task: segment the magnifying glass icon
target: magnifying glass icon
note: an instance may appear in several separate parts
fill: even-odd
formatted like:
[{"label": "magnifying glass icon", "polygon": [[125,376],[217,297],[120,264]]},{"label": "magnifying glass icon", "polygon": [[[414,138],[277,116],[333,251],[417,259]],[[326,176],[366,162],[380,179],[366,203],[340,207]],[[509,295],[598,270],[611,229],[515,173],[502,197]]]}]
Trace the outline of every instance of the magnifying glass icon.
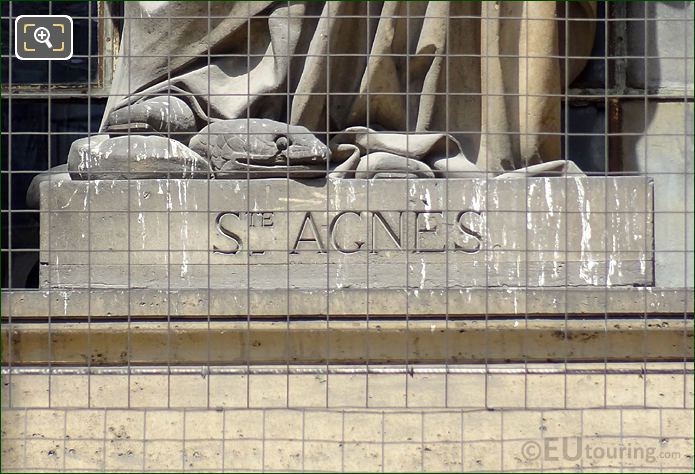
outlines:
[{"label": "magnifying glass icon", "polygon": [[50,39],[50,33],[48,29],[44,27],[40,27],[35,30],[33,35],[35,40],[40,43],[44,44],[51,49],[53,48]]}]

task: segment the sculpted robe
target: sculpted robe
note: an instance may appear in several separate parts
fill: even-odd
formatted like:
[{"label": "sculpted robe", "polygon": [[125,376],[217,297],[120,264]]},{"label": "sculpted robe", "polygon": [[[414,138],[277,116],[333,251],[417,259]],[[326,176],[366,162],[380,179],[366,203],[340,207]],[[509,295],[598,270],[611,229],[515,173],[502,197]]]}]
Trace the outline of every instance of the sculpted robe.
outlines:
[{"label": "sculpted robe", "polygon": [[349,2],[245,2],[125,1],[126,17],[115,75],[106,113],[147,98],[172,93],[182,98],[193,110],[201,127],[210,120],[237,118],[268,118],[306,127],[327,143],[339,133],[341,143],[363,141],[392,131],[407,136],[402,154],[422,160],[436,148],[456,148],[456,152],[437,151],[447,156],[462,154],[480,169],[498,173],[560,158],[560,102],[562,91],[582,69],[586,60],[572,56],[588,56],[593,43],[595,22],[583,21],[595,17],[595,4],[587,2]]}]

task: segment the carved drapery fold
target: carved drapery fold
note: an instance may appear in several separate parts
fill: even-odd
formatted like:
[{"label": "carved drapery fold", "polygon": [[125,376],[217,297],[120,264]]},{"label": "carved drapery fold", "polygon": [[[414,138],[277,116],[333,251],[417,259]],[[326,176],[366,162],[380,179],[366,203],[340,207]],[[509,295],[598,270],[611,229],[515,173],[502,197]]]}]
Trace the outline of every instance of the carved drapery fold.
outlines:
[{"label": "carved drapery fold", "polygon": [[[123,41],[104,122],[109,113],[131,103],[174,92],[193,109],[200,130],[211,119],[266,118],[306,127],[327,143],[326,132],[337,133],[352,127],[366,127],[376,132],[420,133],[427,132],[448,134],[459,143],[464,156],[481,170],[500,172],[560,158],[560,95],[564,86],[580,72],[592,47],[595,26],[593,21],[572,21],[595,17],[595,4],[587,2],[564,4],[560,2],[176,2],[127,2]],[[564,55],[581,57],[563,62]]]}]

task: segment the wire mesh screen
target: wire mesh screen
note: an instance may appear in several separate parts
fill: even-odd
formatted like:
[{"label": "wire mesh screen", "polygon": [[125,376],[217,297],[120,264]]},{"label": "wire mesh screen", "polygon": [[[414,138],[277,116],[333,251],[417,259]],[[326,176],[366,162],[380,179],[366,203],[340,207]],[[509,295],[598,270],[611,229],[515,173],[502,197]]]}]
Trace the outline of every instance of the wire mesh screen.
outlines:
[{"label": "wire mesh screen", "polygon": [[693,3],[684,2],[83,2],[6,2],[2,4],[2,469],[8,471],[179,471],[693,471]]}]

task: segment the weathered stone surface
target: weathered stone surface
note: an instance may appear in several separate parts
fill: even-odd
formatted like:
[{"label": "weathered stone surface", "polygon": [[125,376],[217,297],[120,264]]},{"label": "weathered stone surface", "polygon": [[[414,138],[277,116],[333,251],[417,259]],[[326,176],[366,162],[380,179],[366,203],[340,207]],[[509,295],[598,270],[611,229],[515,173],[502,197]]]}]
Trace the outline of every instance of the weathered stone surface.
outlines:
[{"label": "weathered stone surface", "polygon": [[210,171],[208,161],[178,141],[161,136],[148,136],[132,135],[110,138],[104,134],[77,140],[72,144],[68,157],[68,169],[72,178],[76,180],[169,178],[207,178]]},{"label": "weathered stone surface", "polygon": [[[202,387],[193,395],[186,377],[145,377],[148,390],[157,382],[173,391],[159,397],[133,383],[118,384],[127,377],[93,377],[90,398],[75,409],[56,403],[27,410],[15,405],[4,412],[1,429],[8,434],[2,448],[3,472],[91,472],[95,471],[184,472],[474,472],[572,472],[579,463],[583,472],[692,472],[692,407],[658,408],[648,401],[638,406],[625,400],[606,400],[603,381],[598,385],[590,375],[573,376],[566,382],[560,374],[562,393],[604,402],[603,406],[547,405],[549,379],[541,375],[484,377],[459,374],[448,376],[448,386],[458,387],[436,411],[412,402],[419,390],[409,383],[409,405],[365,405],[365,375],[334,375],[321,387],[331,400],[355,399],[356,403],[304,405],[297,392],[311,384],[293,375],[271,389],[267,384],[254,384],[243,378],[215,376],[216,384],[224,380],[244,396],[244,405],[218,398],[215,389]],[[33,384],[26,375],[13,377],[25,386],[47,391],[48,375]],[[256,396],[266,390],[278,393],[279,406],[260,403]],[[369,374],[370,394],[390,376]],[[542,447],[545,459],[535,459],[522,449],[528,445]],[[683,385],[683,375],[667,381],[667,393]],[[386,387],[401,391],[405,382],[402,374]],[[617,385],[630,383],[635,374],[615,376]],[[64,383],[76,377],[52,375],[51,383]],[[114,404],[117,397],[133,402],[129,409]],[[545,405],[533,405],[533,398],[545,392]],[[109,380],[103,392],[93,389],[102,386],[101,378]],[[452,402],[452,394],[465,399],[467,403]],[[582,446],[569,458],[569,446]],[[630,453],[621,458],[606,453]]]},{"label": "weathered stone surface", "polygon": [[652,285],[652,216],[651,181],[637,177],[607,178],[576,177],[499,180],[462,179],[440,180],[332,180],[328,184],[275,180],[154,180],[71,182],[49,189],[50,183],[42,184],[41,258],[43,287],[247,288],[260,289],[402,288],[423,289],[510,286],[514,287]]},{"label": "weathered stone surface", "polygon": [[[317,408],[361,408],[377,414],[385,407],[397,408],[399,415],[404,413],[406,389],[411,414],[421,407],[437,418],[460,418],[440,412],[442,408],[481,408],[483,413],[501,413],[484,409],[519,407],[528,409],[591,408],[584,416],[584,433],[617,436],[620,430],[619,406],[647,406],[684,409],[693,407],[693,382],[692,363],[674,362],[600,362],[589,363],[558,363],[410,365],[338,365],[282,364],[278,366],[223,366],[101,367],[3,368],[3,429],[7,439],[22,437],[27,426],[35,434],[40,428],[63,432],[63,423],[26,426],[22,419],[11,415],[5,408],[37,408],[70,408],[66,434],[73,440],[92,439],[105,420],[94,410],[83,409],[98,407],[158,408],[147,413],[146,433],[150,439],[181,439],[183,435],[183,413],[168,413],[161,409],[170,405],[182,407],[191,415],[190,408],[235,408],[225,416],[233,427],[227,434],[239,439],[260,431],[260,411],[238,408],[312,408],[306,412],[306,435],[315,437],[322,428],[331,439],[341,436],[341,424],[320,424]],[[676,436],[679,427],[692,435],[692,416],[678,416],[677,410],[663,410],[663,435]],[[644,423],[638,413],[626,418],[626,433],[634,434]],[[658,430],[659,418],[657,410],[646,410],[647,432]],[[471,426],[471,417],[466,417],[466,429],[474,437],[481,426]],[[501,429],[499,421],[485,425],[488,431]],[[519,423],[504,424],[518,434]],[[368,387],[371,395],[367,409],[365,395]],[[603,416],[597,409],[612,406]],[[158,414],[165,418],[155,423]]]},{"label": "weathered stone surface", "polygon": [[45,181],[51,181],[55,182],[66,181],[70,181],[71,179],[68,171],[67,164],[61,164],[39,174],[33,178],[27,191],[26,198],[27,207],[34,209],[38,209],[40,206],[40,184]]},{"label": "weathered stone surface", "polygon": [[[80,395],[89,394],[74,405],[61,404],[54,384],[87,383],[87,376],[46,374],[35,380],[29,375],[13,375],[13,383],[51,397],[51,404],[16,404],[3,410],[2,429],[6,436],[2,446],[2,472],[134,472],[287,472],[538,472],[572,472],[579,463],[582,472],[692,472],[693,406],[658,406],[649,398],[638,404],[624,396],[614,399],[603,392],[633,383],[640,375],[581,375],[505,374],[498,375],[456,374],[426,376],[416,373],[406,387],[406,375],[369,374],[368,391],[364,374],[332,374],[318,386],[324,396],[309,406],[304,395],[312,395],[312,377],[277,375],[281,383],[271,383],[267,375],[258,383],[239,376],[213,375],[209,384],[201,375],[175,376],[93,376]],[[683,394],[684,377],[692,384],[691,374],[671,375],[658,390]],[[374,403],[379,390],[400,392],[399,403]],[[525,445],[539,446],[546,455],[542,461],[526,454]],[[426,405],[418,403],[426,389],[438,395],[450,392]],[[628,395],[651,393],[656,383],[649,377],[641,390],[627,391]],[[225,388],[239,394],[239,399],[224,398]],[[575,399],[592,400],[595,404],[574,404]],[[552,405],[548,398],[557,396],[563,404]],[[259,397],[271,394],[275,405]],[[586,364],[570,367],[580,373]],[[533,402],[538,396],[544,401],[539,405]],[[629,453],[622,457],[607,453]],[[570,446],[583,447],[572,452]]]},{"label": "weathered stone surface", "polygon": [[456,290],[360,290],[345,288],[338,290],[323,290],[185,289],[176,290],[130,289],[27,290],[2,292],[2,316],[13,321],[51,319],[55,321],[62,319],[110,319],[129,318],[135,320],[222,318],[246,320],[250,317],[275,319],[291,317],[299,319],[320,316],[357,319],[369,318],[446,318],[451,319],[541,316],[555,318],[595,316],[614,316],[635,315],[640,322],[644,314],[682,317],[693,312],[693,292],[687,289],[670,289],[619,287],[614,288],[571,287],[567,288],[471,288]]},{"label": "weathered stone surface", "polygon": [[131,289],[17,290],[3,293],[1,303],[3,317],[17,322],[51,317],[53,321],[89,319],[95,320],[124,319],[140,320],[220,318],[245,321],[249,318],[283,319],[289,317],[303,319],[328,315],[332,322],[337,319],[392,318],[400,319],[409,316],[411,321],[418,318],[455,319],[540,316],[558,319],[563,324],[566,316],[581,319],[587,316],[614,317],[631,315],[643,326],[643,314],[684,319],[684,315],[693,313],[693,292],[687,289],[667,289],[635,287],[594,288],[590,287],[569,287],[565,288],[474,288],[451,290],[338,289],[332,290],[312,290],[196,289],[165,290],[161,289]]},{"label": "weathered stone surface", "polygon": [[[319,364],[329,362],[333,364],[369,363],[382,364],[433,363],[482,363],[566,361],[633,361],[684,360],[693,352],[693,322],[682,318],[652,318],[646,328],[644,321],[633,318],[604,320],[598,319],[520,319],[415,320],[330,321],[305,320],[301,321],[169,321],[103,321],[90,326],[83,323],[14,322],[10,331],[5,324],[2,331],[3,362],[21,366],[40,366],[51,362],[56,365],[83,366],[91,359],[91,366],[182,364],[204,364],[225,365],[302,363]],[[52,350],[46,351],[46,341],[50,334]]]}]

